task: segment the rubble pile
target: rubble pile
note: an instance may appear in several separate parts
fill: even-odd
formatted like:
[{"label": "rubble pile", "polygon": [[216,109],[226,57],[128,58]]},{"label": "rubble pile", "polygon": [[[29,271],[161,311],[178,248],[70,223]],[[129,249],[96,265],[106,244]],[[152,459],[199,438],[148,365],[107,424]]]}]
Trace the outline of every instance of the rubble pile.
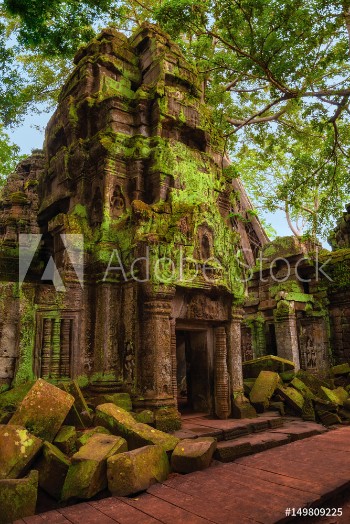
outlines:
[{"label": "rubble pile", "polygon": [[16,388],[0,394],[0,457],[0,524],[5,524],[34,514],[39,494],[45,493],[56,506],[88,500],[103,492],[119,496],[130,495],[146,489],[154,483],[166,480],[171,471],[182,473],[203,469],[209,466],[216,447],[216,439],[196,438],[190,441],[177,438],[156,428],[157,422],[151,411],[133,413],[130,396],[124,392],[84,398],[77,381],[66,382],[57,387],[40,378],[28,387]]},{"label": "rubble pile", "polygon": [[327,426],[343,423],[350,423],[350,365],[345,363],[332,367],[326,376],[319,377],[309,372],[301,370],[295,372],[293,362],[273,356],[266,356],[243,363],[244,385],[245,393],[259,414],[268,409],[277,410],[283,415],[299,416],[308,421],[315,421]]}]

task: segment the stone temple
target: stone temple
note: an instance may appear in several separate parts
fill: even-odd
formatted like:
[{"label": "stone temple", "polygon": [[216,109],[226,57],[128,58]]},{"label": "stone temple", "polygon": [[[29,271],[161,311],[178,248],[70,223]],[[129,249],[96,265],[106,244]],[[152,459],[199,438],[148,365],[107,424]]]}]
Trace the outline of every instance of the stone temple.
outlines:
[{"label": "stone temple", "polygon": [[[158,28],[145,24],[129,38],[109,28],[76,54],[75,67],[62,89],[57,109],[47,126],[44,148],[21,162],[3,189],[0,205],[0,384],[6,388],[39,377],[57,383],[73,378],[97,392],[114,391],[129,392],[137,409],[166,410],[175,427],[179,409],[186,405],[195,411],[209,412],[223,418],[248,415],[251,407],[243,395],[242,360],[273,353],[315,370],[329,365],[331,360],[345,361],[350,355],[348,280],[341,289],[316,283],[314,263],[304,257],[308,249],[296,241],[275,247],[269,241],[238,178],[234,177],[224,150],[224,140],[215,129],[210,109],[203,103],[203,93],[196,68],[185,60],[179,48]],[[263,285],[257,271],[247,287],[246,278],[262,249],[268,260],[285,255],[294,269],[291,279],[276,286],[266,265],[268,277]],[[349,234],[339,233],[343,241],[340,257],[332,262],[348,265]],[[311,285],[297,283],[295,266],[311,278]],[[274,261],[274,274],[284,276],[283,267]]]}]

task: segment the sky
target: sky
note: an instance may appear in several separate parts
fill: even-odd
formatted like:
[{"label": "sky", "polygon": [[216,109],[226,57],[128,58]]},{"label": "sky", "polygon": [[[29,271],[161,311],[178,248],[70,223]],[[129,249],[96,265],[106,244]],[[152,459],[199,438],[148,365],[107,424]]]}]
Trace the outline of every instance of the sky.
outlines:
[{"label": "sky", "polygon": [[[13,142],[19,146],[22,154],[29,155],[33,149],[42,148],[44,140],[44,129],[50,118],[52,113],[44,113],[40,114],[32,114],[27,116],[21,125],[12,131],[8,132]],[[288,226],[284,213],[281,210],[274,213],[260,213],[260,216],[264,218],[267,222],[271,224],[276,231],[278,236],[288,236],[292,234]],[[249,188],[246,188],[249,192]]]}]

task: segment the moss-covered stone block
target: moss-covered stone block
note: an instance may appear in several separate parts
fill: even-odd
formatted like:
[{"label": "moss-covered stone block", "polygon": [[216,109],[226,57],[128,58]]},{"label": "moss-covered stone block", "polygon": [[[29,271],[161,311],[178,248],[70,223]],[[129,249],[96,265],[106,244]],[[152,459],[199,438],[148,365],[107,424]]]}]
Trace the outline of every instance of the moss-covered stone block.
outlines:
[{"label": "moss-covered stone block", "polygon": [[301,416],[304,403],[304,397],[300,392],[295,389],[291,387],[278,387],[276,391],[284,400],[287,405],[291,408],[298,414]]},{"label": "moss-covered stone block", "polygon": [[155,423],[155,417],[153,411],[149,410],[143,410],[139,412],[138,412],[133,415],[136,421],[142,423],[150,425]]},{"label": "moss-covered stone block", "polygon": [[27,517],[34,515],[37,501],[38,479],[38,471],[32,470],[27,477],[19,479],[0,479],[0,524],[6,524]]},{"label": "moss-covered stone block", "polygon": [[166,452],[159,445],[151,446],[153,445],[140,448],[135,450],[110,457],[107,461],[107,467],[108,489],[114,496],[127,496],[145,490],[152,484],[166,480],[170,471],[168,458]]},{"label": "moss-covered stone block", "polygon": [[342,406],[344,403],[349,397],[349,395],[345,389],[341,387],[339,387],[333,390],[323,386],[321,386],[320,395],[320,397],[331,402],[336,404]]},{"label": "moss-covered stone block", "polygon": [[290,384],[293,387],[297,390],[302,394],[304,398],[313,399],[315,398],[315,396],[311,390],[303,381],[296,377],[294,377]]},{"label": "moss-covered stone block", "polygon": [[263,411],[269,406],[269,402],[276,388],[281,382],[279,375],[275,372],[271,371],[261,371],[258,376],[251,391],[250,396],[250,401],[259,412]]},{"label": "moss-covered stone block", "polygon": [[316,421],[316,416],[314,407],[312,399],[308,397],[304,397],[304,404],[303,404],[301,416],[302,416],[303,420],[308,421]]},{"label": "moss-covered stone block", "polygon": [[51,496],[57,500],[61,500],[62,491],[65,480],[70,464],[70,459],[55,446],[49,442],[45,442],[43,446],[43,452],[41,457],[35,467],[39,473],[39,486]]},{"label": "moss-covered stone block", "polygon": [[243,362],[242,369],[243,367],[243,375],[244,379],[249,378],[257,378],[261,371],[272,371],[278,373],[282,373],[288,371],[294,371],[294,363],[291,361],[272,355],[267,355],[259,358],[248,361]]},{"label": "moss-covered stone block", "polygon": [[344,363],[342,364],[341,364],[331,367],[330,372],[332,376],[346,375],[350,373],[350,367],[349,363]]},{"label": "moss-covered stone block", "polygon": [[103,434],[107,435],[111,434],[109,430],[102,426],[96,426],[98,427],[91,428],[80,432],[78,437],[76,441],[76,446],[78,450],[84,445],[88,442],[91,437],[96,434]]},{"label": "moss-covered stone block", "polygon": [[95,434],[89,440],[72,458],[72,463],[68,470],[62,492],[62,500],[68,500],[74,498],[85,499],[89,499],[107,487],[106,467],[108,457],[120,453],[127,451],[127,444],[125,439],[111,435]]},{"label": "moss-covered stone block", "polygon": [[0,394],[0,415],[2,422],[0,423],[7,423],[19,405],[33,385],[35,381],[30,381],[27,383],[22,385],[8,390]]},{"label": "moss-covered stone block", "polygon": [[101,405],[96,408],[95,424],[106,427],[112,434],[121,436],[127,440],[129,449],[132,450],[149,444],[160,445],[166,451],[172,451],[176,446],[179,440],[175,437],[144,424],[136,422],[132,415],[126,411],[110,403]]},{"label": "moss-covered stone block", "polygon": [[90,399],[91,404],[96,407],[99,405],[107,403],[112,403],[128,412],[132,411],[132,403],[130,395],[127,393],[116,393],[112,394],[101,394],[97,395]]},{"label": "moss-covered stone block", "polygon": [[280,373],[279,372],[281,380],[286,383],[288,383],[292,381],[295,376],[295,372],[293,371],[288,371]]},{"label": "moss-covered stone block", "polygon": [[181,429],[181,418],[180,414],[176,408],[170,407],[163,407],[165,408],[160,408],[155,411],[155,427],[159,430],[165,432],[172,432]]},{"label": "moss-covered stone block", "polygon": [[299,379],[317,396],[319,395],[321,386],[328,387],[329,385],[327,382],[314,375],[303,370],[299,370],[295,376]]},{"label": "moss-covered stone block", "polygon": [[34,435],[47,441],[52,442],[57,433],[70,410],[74,402],[74,397],[42,379],[38,379],[35,383],[20,404],[10,421],[11,424],[24,426]]},{"label": "moss-covered stone block", "polygon": [[237,394],[231,401],[231,414],[233,418],[241,419],[244,418],[253,418],[257,416],[256,410],[246,397],[242,394]]},{"label": "moss-covered stone block", "polygon": [[189,439],[185,439],[181,440],[174,450],[171,457],[171,466],[173,471],[180,473],[189,473],[195,471],[206,469],[209,466],[217,446],[217,440],[211,437],[201,437],[203,438]]},{"label": "moss-covered stone block", "polygon": [[80,428],[86,428],[92,426],[93,418],[91,411],[88,406],[84,396],[81,390],[77,380],[66,382],[60,384],[60,388],[70,395],[74,397],[74,403],[71,408],[65,420],[66,424],[70,424]]},{"label": "moss-covered stone block", "polygon": [[54,445],[67,455],[72,455],[76,450],[76,446],[77,434],[76,430],[74,426],[70,426],[64,425],[60,429],[54,440]]},{"label": "moss-covered stone block", "polygon": [[23,476],[42,447],[42,440],[29,433],[25,428],[15,425],[4,425],[0,427],[0,478],[15,478]]}]

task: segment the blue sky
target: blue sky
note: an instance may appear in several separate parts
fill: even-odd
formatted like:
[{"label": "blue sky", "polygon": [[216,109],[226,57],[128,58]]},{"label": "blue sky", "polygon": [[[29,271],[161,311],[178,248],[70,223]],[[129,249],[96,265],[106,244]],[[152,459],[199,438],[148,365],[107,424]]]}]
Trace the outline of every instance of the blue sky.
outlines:
[{"label": "blue sky", "polygon": [[[13,142],[19,145],[22,154],[30,154],[31,150],[37,148],[42,148],[44,140],[44,129],[52,113],[44,113],[40,114],[36,114],[28,115],[20,126],[9,132],[9,134]],[[273,227],[279,236],[284,236],[293,234],[289,228],[284,215],[283,211],[278,211],[274,213],[261,213],[261,216],[267,220]]]}]

